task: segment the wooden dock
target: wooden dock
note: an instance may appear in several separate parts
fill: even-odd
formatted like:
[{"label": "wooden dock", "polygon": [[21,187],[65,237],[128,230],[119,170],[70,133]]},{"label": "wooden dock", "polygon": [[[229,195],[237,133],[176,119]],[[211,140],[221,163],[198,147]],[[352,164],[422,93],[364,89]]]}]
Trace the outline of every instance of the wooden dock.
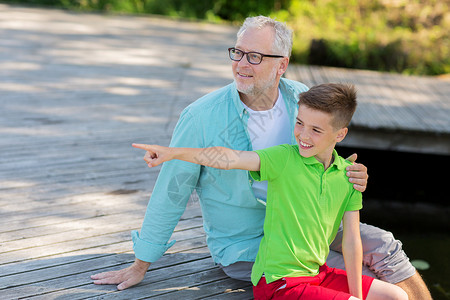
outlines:
[{"label": "wooden dock", "polygon": [[[130,231],[139,229],[159,170],[149,170],[141,159],[144,153],[130,147],[133,142],[168,144],[174,125],[182,109],[200,96],[232,81],[226,49],[234,43],[236,27],[183,22],[154,18],[81,14],[58,10],[25,8],[0,4],[0,150],[0,299],[250,299],[252,295],[250,283],[229,279],[213,262],[206,246],[198,200],[193,196],[172,237],[178,241],[162,259],[152,265],[143,282],[129,290],[117,291],[115,286],[95,286],[90,279],[91,274],[125,267],[134,260]],[[392,101],[385,95],[394,82],[360,89],[360,95],[374,111],[365,117],[357,115],[354,126],[376,130],[392,116],[398,122],[405,119],[414,131],[432,134],[425,129],[448,136],[448,83],[426,79],[415,81],[419,90],[433,90],[433,106],[406,87],[396,92],[412,99],[417,107],[427,107],[426,120],[410,111],[399,119],[391,109],[379,107],[380,103],[393,109],[408,105],[405,98]],[[339,76],[344,80],[370,83],[390,81],[384,77],[400,79],[394,75],[320,68],[291,67],[288,77],[298,78],[310,85]],[[372,100],[364,98],[369,92],[377,96]]]},{"label": "wooden dock", "polygon": [[[164,19],[69,13],[64,11],[23,8],[0,4],[0,115],[0,299],[207,299],[252,299],[250,283],[230,279],[213,263],[206,245],[198,201],[193,197],[172,238],[178,241],[162,259],[152,265],[143,282],[134,288],[118,292],[115,286],[98,286],[91,283],[90,274],[122,268],[134,261],[130,231],[140,229],[146,208],[158,171],[148,169],[142,159],[144,153],[131,147],[132,142],[168,143],[174,126],[182,109],[201,95],[229,83],[232,79],[226,50],[234,40],[236,28],[197,23],[177,22]],[[204,48],[202,58],[198,57],[199,46]]]}]

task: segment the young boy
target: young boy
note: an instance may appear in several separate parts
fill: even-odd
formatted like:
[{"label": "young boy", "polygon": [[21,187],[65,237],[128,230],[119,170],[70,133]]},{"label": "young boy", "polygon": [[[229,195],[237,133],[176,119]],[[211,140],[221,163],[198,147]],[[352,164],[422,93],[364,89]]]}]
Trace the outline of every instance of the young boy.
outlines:
[{"label": "young boy", "polygon": [[[362,207],[362,198],[361,193],[353,189],[345,175],[345,168],[349,163],[337,155],[334,149],[336,143],[344,139],[348,131],[347,127],[356,108],[356,93],[353,87],[340,84],[321,84],[300,95],[299,108],[294,134],[297,140],[297,145],[282,145],[256,151],[237,151],[222,147],[214,147],[201,149],[187,148],[170,148],[153,145],[132,144],[135,147],[149,151],[152,155],[151,167],[172,159],[178,159],[220,169],[247,169],[255,180],[268,180],[268,193],[264,233],[252,272],[255,299],[407,299],[406,293],[396,286],[361,275],[362,248],[359,230],[359,211]],[[333,240],[342,219],[344,228],[343,253],[347,272],[337,269],[328,268],[325,263],[329,250],[329,245]],[[211,162],[210,154],[213,150],[219,158]]]}]

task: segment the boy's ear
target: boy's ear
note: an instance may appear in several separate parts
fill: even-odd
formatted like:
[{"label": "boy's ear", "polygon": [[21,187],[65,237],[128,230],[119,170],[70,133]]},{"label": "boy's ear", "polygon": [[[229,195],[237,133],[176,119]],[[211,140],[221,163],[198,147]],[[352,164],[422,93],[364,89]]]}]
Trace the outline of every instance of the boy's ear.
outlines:
[{"label": "boy's ear", "polygon": [[336,137],[336,141],[337,143],[342,141],[346,136],[348,132],[348,128],[346,127],[344,128],[342,128],[338,130],[338,133]]}]

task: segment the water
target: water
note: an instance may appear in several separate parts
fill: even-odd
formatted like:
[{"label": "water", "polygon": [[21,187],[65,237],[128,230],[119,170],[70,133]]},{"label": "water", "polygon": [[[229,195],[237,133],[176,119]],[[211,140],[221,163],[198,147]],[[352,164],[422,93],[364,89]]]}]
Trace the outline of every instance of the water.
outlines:
[{"label": "water", "polygon": [[364,207],[361,213],[361,221],[384,229],[392,232],[396,238],[402,241],[403,248],[411,260],[422,260],[428,264],[430,268],[418,270],[430,290],[434,299],[450,299],[450,208],[447,187],[450,183],[447,176],[450,165],[450,156],[421,154],[363,149],[353,149],[341,147],[337,149],[340,155],[345,157],[354,152],[358,153],[359,161],[368,167],[369,178],[367,191],[363,193]]}]

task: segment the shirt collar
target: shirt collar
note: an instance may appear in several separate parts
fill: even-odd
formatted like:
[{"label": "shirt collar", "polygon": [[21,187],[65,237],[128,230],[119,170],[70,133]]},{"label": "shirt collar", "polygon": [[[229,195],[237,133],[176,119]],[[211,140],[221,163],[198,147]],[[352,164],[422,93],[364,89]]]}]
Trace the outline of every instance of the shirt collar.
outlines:
[{"label": "shirt collar", "polygon": [[[344,163],[344,160],[340,157],[338,155],[336,150],[334,149],[332,154],[334,158],[333,162],[330,166],[329,168],[333,167],[334,166],[339,170],[344,170],[346,166]],[[318,164],[322,164],[313,156],[309,157],[303,157],[303,160],[305,164],[311,165]]]},{"label": "shirt collar", "polygon": [[295,95],[296,95],[295,89],[290,85],[286,82],[284,78],[280,78],[279,87],[279,88],[281,91],[283,97],[286,101],[290,101],[291,102],[295,105],[297,104],[298,100]]},{"label": "shirt collar", "polygon": [[234,105],[238,113],[240,118],[242,119],[246,110],[245,109],[244,105],[240,99],[239,93],[236,86],[236,84],[233,80],[233,82],[231,85],[231,97]]},{"label": "shirt collar", "polygon": [[340,170],[344,170],[346,167],[345,160],[341,157],[340,157],[335,149],[333,151],[334,160],[332,165],[334,165]]}]

